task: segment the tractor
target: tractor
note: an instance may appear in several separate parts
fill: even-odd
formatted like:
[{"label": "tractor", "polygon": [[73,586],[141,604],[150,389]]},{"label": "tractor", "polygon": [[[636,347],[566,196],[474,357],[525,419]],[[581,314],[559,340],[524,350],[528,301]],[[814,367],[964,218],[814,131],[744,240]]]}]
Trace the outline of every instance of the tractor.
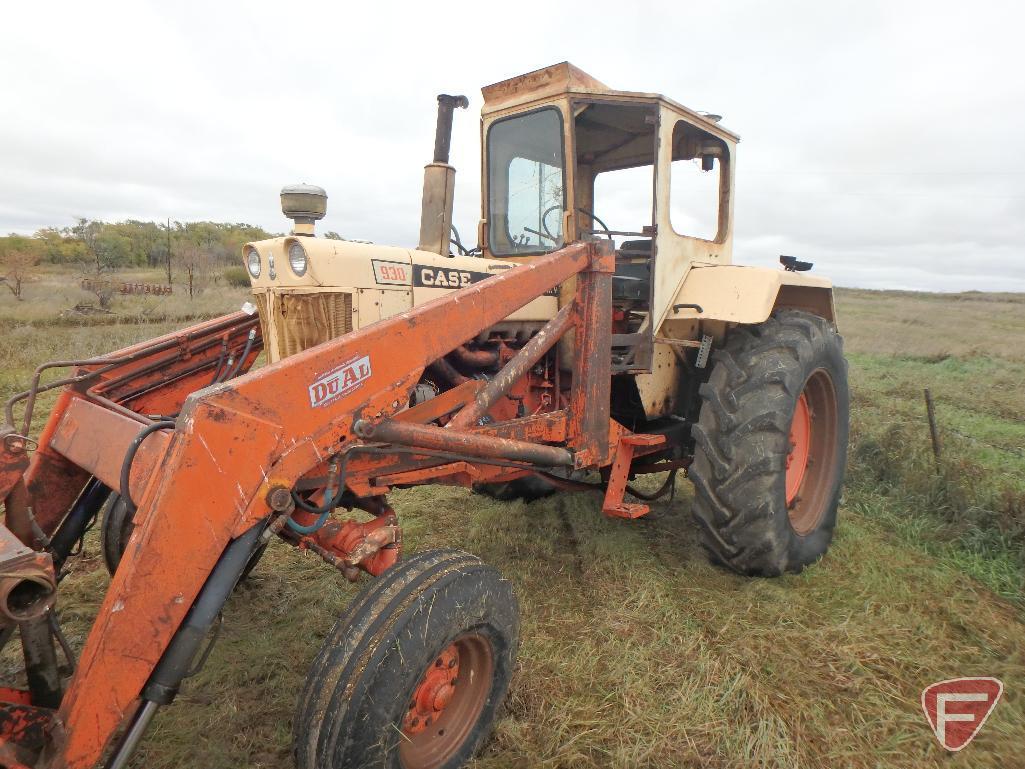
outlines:
[{"label": "tractor", "polygon": [[[6,516],[0,531],[0,642],[20,634],[28,688],[0,688],[0,766],[42,769],[124,768],[159,708],[168,705],[209,653],[222,607],[273,539],[313,553],[350,581],[372,576],[338,619],[311,666],[292,721],[294,758],[298,769],[376,766],[394,769],[454,769],[469,760],[484,742],[510,684],[518,641],[518,607],[509,582],[480,559],[461,550],[431,550],[403,558],[400,514],[387,501],[390,490],[428,484],[453,484],[502,500],[533,499],[565,491],[594,492],[600,512],[626,526],[672,490],[681,471],[693,481],[698,537],[714,562],[742,574],[765,578],[801,570],[825,554],[834,530],[846,459],[849,395],[830,281],[807,274],[812,264],[782,255],[780,270],[731,263],[737,138],[713,115],[694,111],[658,94],[614,90],[566,62],[483,88],[481,210],[476,247],[467,248],[453,226],[454,169],[449,162],[452,122],[464,96],[440,95],[433,161],[425,167],[419,245],[409,249],[315,235],[328,203],[325,190],[305,183],[281,191],[282,212],[294,222],[289,235],[246,244],[240,256],[251,278],[252,298],[241,310],[101,357],[43,363],[26,391],[9,399],[0,438],[0,493]],[[64,640],[54,607],[68,560],[96,521],[111,581],[79,658]],[[38,437],[29,436],[37,395],[58,389],[55,405]],[[660,489],[642,491],[630,482],[650,472],[666,474]]]}]

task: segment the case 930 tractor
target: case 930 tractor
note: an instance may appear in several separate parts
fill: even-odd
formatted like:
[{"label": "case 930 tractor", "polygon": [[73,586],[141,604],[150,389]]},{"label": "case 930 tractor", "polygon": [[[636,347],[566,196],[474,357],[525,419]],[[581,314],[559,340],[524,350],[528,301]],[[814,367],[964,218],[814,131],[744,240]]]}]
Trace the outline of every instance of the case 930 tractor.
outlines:
[{"label": "case 930 tractor", "polygon": [[[710,116],[655,94],[615,91],[565,62],[484,88],[482,206],[477,248],[467,250],[451,228],[454,170],[448,162],[452,118],[466,97],[440,96],[434,161],[425,168],[420,243],[413,249],[315,237],[314,226],[327,210],[324,191],[304,184],[283,189],[281,200],[292,234],[244,246],[255,306],[102,357],[43,364],[28,391],[10,398],[0,439],[0,495],[7,515],[0,531],[0,614],[5,642],[17,628],[24,651],[28,688],[0,690],[0,763],[10,767],[124,767],[158,708],[169,703],[202,659],[221,607],[273,537],[316,554],[350,580],[375,575],[338,620],[312,665],[293,722],[295,760],[300,769],[383,766],[405,769],[451,769],[464,763],[481,744],[509,685],[517,642],[517,604],[508,582],[474,556],[455,550],[428,551],[401,560],[401,520],[386,497],[391,489],[430,483],[461,485],[501,499],[532,498],[565,489],[594,491],[602,512],[629,525],[685,471],[696,486],[692,509],[701,542],[715,561],[746,575],[771,576],[801,569],[824,554],[833,533],[845,463],[849,399],[830,282],[805,274],[810,265],[785,256],[781,271],[731,264],[736,137]],[[62,677],[55,603],[66,560],[97,517],[112,579],[71,677]],[[59,387],[56,405],[37,439],[28,437],[37,394]],[[667,473],[660,490],[647,494],[628,484],[643,473]],[[701,205],[712,211],[704,237],[685,235]],[[685,195],[691,176],[704,181],[705,201]],[[611,177],[634,185],[609,189]]]}]

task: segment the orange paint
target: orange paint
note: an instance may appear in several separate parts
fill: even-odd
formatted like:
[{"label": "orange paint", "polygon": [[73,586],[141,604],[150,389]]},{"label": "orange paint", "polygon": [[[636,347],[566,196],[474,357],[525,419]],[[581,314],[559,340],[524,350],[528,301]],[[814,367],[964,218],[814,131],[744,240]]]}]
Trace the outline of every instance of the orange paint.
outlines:
[{"label": "orange paint", "polygon": [[786,461],[786,480],[785,485],[786,501],[789,506],[796,498],[803,482],[807,467],[812,438],[812,421],[806,395],[802,392],[796,403],[791,425],[789,438],[791,449]]}]

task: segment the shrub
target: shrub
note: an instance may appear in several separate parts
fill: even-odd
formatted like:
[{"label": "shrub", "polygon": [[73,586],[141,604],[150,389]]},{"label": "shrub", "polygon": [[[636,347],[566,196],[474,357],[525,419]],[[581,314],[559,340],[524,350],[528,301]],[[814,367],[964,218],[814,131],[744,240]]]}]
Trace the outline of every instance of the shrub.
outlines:
[{"label": "shrub", "polygon": [[224,279],[230,286],[238,288],[248,288],[250,285],[250,279],[245,267],[232,266],[224,269],[222,274]]}]

